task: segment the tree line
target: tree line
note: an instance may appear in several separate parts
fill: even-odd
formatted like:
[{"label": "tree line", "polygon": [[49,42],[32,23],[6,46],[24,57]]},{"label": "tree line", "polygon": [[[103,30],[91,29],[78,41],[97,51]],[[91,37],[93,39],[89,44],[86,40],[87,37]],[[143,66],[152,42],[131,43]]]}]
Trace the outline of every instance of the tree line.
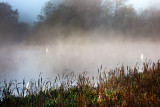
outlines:
[{"label": "tree line", "polygon": [[64,27],[69,28],[67,27],[80,28],[86,30],[99,27],[100,26],[104,26],[104,28],[109,29],[119,30],[123,32],[142,33],[147,33],[145,34],[152,33],[160,33],[160,10],[159,10],[155,8],[151,8],[145,9],[140,12],[138,12],[134,9],[132,5],[128,4],[128,0],[105,0],[102,4],[102,0],[64,0],[59,4],[58,5],[53,1],[55,0],[51,0],[45,4],[44,8],[42,8],[41,14],[38,15],[38,21],[36,24],[39,26],[57,26]]},{"label": "tree line", "polygon": [[[146,35],[150,36],[152,34],[158,35],[160,32],[160,10],[155,8],[150,8],[139,11],[137,11],[133,8],[134,7],[127,2],[130,0],[106,0],[102,2],[102,0],[63,0],[58,4],[53,0],[49,0],[49,1],[45,3],[44,7],[41,9],[41,13],[37,16],[38,20],[38,21],[34,23],[34,27],[32,29],[32,33],[34,36],[35,31],[39,31],[41,29],[53,28],[52,31],[53,29],[52,35],[54,36],[55,27],[59,29],[64,29],[66,30],[65,35],[67,31],[68,32],[71,32],[76,29],[86,31],[95,29],[99,28],[103,28],[106,31],[112,30],[115,31],[120,31],[124,33],[128,33],[136,35],[138,34],[147,36]],[[12,41],[21,42],[29,38],[29,27],[26,23],[20,22],[18,20],[18,14],[19,16],[18,10],[13,10],[11,5],[7,4],[9,3],[0,2],[0,43],[4,43],[7,41]],[[40,39],[43,36],[44,35],[40,34],[41,35]]]},{"label": "tree line", "polygon": [[0,42],[0,44],[5,44],[13,42],[18,43],[19,43],[24,40],[27,36],[26,36],[29,31],[29,27],[28,24],[21,22],[18,21],[18,16],[19,14],[17,9],[15,10],[13,10],[11,5],[7,3],[1,2],[0,3],[0,39],[1,37]]}]

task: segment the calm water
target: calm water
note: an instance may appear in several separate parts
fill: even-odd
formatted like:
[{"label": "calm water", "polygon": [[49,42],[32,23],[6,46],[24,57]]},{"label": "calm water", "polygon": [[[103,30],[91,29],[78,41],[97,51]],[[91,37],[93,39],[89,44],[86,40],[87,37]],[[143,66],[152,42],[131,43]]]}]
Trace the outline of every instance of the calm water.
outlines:
[{"label": "calm water", "polygon": [[92,43],[88,44],[78,43],[73,43],[75,44],[70,43],[66,44],[60,43],[56,45],[44,46],[45,47],[35,46],[16,46],[4,47],[0,49],[0,81],[5,80],[16,79],[21,82],[24,78],[27,81],[31,80],[32,78],[36,79],[38,78],[40,73],[42,72],[42,76],[47,80],[51,80],[56,78],[54,77],[58,74],[68,73],[72,72],[79,73],[84,71],[88,71],[90,76],[91,75],[97,75],[97,71],[100,67],[102,65],[105,70],[113,69],[122,65],[128,65],[132,67],[137,64],[141,66],[142,64],[141,55],[143,52],[144,56],[144,61],[147,60],[157,61],[160,57],[160,48],[159,50],[160,44],[158,43],[139,42],[137,43],[118,43],[114,42],[116,43]]}]

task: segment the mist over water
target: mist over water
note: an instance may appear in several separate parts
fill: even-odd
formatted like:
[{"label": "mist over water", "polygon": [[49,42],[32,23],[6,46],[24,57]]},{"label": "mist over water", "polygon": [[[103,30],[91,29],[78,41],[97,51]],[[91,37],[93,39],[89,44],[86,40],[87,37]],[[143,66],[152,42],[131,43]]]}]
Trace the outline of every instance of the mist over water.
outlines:
[{"label": "mist over water", "polygon": [[101,36],[101,38],[95,36],[91,37],[91,36],[86,37],[86,36],[82,37],[76,36],[78,37],[70,37],[63,39],[57,39],[56,42],[52,44],[52,40],[44,45],[25,45],[25,44],[3,47],[0,51],[0,55],[1,61],[0,65],[1,69],[0,74],[0,81],[5,79],[7,80],[16,79],[21,82],[24,78],[27,81],[38,78],[40,73],[42,73],[42,76],[47,80],[54,80],[57,75],[63,73],[67,74],[71,72],[77,73],[81,73],[87,71],[90,76],[94,76],[98,74],[98,70],[101,66],[103,67],[102,71],[108,71],[117,67],[122,67],[122,63],[126,68],[127,65],[132,68],[137,65],[138,66],[142,66],[143,61],[141,59],[141,54],[144,54],[144,61],[150,61],[156,62],[160,57],[159,53],[160,51],[158,48],[160,44],[159,42],[152,42],[151,40],[147,39],[134,40],[130,38],[127,39],[120,36],[105,37]]},{"label": "mist over water", "polygon": [[108,71],[124,65],[125,67],[129,66],[132,68],[135,66],[143,67],[143,61],[150,61],[155,62],[160,59],[159,51],[160,43],[160,39],[159,35],[160,31],[160,26],[159,21],[160,13],[160,9],[147,9],[137,12],[130,4],[126,4],[126,0],[123,0],[117,4],[117,0],[108,0],[102,4],[100,0],[95,0],[91,2],[87,0],[64,0],[57,4],[55,4],[54,0],[51,0],[45,3],[41,11],[37,17],[37,22],[31,27],[24,23],[19,22],[18,11],[11,8],[13,7],[6,3],[0,3],[0,16],[4,16],[0,20],[0,39],[0,81],[5,79],[8,80],[15,79],[19,81],[25,80],[28,81],[32,79],[38,79],[40,72],[44,78],[50,80],[54,80],[58,73],[59,74],[74,72],[76,74],[87,71],[89,76],[96,76],[100,67],[102,66],[102,71]]}]

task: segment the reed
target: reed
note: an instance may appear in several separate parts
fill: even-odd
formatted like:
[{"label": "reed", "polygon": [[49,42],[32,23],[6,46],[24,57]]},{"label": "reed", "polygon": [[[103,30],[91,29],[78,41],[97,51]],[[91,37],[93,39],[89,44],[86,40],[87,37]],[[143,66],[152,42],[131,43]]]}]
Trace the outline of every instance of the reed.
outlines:
[{"label": "reed", "polygon": [[0,102],[0,106],[45,106],[49,107],[50,106],[77,106],[81,107],[98,106],[160,106],[160,63],[159,61],[156,63],[144,63],[143,68],[143,72],[138,72],[138,67],[135,66],[132,70],[128,66],[126,70],[123,65],[119,68],[109,71],[103,70],[102,65],[98,71],[98,77],[93,77],[87,76],[87,71],[80,74],[74,74],[72,71],[70,74],[66,74],[58,75],[53,82],[51,81],[46,81],[42,79],[42,74],[39,75],[39,79],[37,81],[33,79],[26,84],[24,79],[20,84],[16,80],[6,81],[0,81],[0,95],[1,99]]}]

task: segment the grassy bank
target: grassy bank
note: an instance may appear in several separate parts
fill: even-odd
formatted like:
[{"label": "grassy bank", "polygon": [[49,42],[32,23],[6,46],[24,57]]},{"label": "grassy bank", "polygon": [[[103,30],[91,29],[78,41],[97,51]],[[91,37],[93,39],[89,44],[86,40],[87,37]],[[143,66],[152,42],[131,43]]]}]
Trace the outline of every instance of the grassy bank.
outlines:
[{"label": "grassy bank", "polygon": [[1,98],[0,105],[3,106],[44,106],[48,107],[53,106],[78,106],[82,107],[87,106],[140,106],[160,106],[160,63],[158,62],[156,63],[144,63],[143,72],[138,72],[138,68],[131,69],[127,67],[127,69],[123,66],[114,70],[107,71],[103,71],[101,67],[98,71],[99,76],[95,77],[89,77],[86,72],[78,75],[71,73],[67,75],[58,75],[54,82],[48,81],[44,81],[40,74],[39,80],[32,80],[28,83],[25,83],[25,79],[21,84],[16,81],[5,82],[5,81],[1,82],[1,86],[0,90]]}]

